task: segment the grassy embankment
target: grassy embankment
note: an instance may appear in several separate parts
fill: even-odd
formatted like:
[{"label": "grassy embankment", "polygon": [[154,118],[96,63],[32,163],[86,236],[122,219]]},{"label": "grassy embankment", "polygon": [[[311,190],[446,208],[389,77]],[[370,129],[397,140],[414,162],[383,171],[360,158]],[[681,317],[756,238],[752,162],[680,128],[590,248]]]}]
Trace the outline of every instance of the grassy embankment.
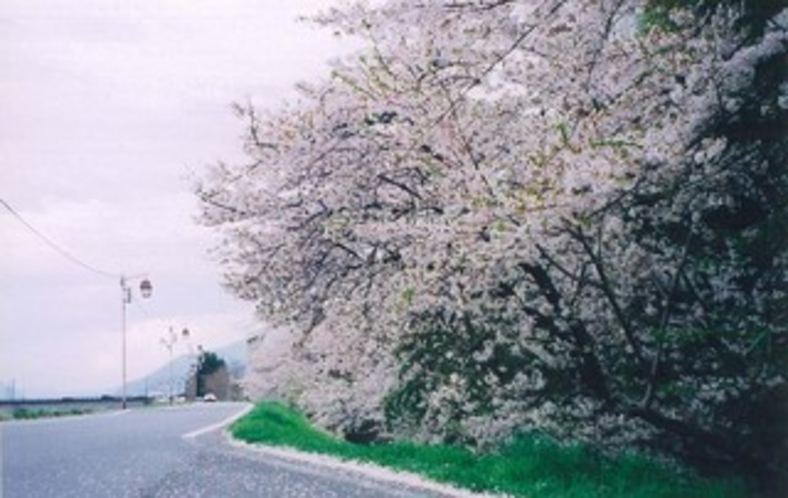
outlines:
[{"label": "grassy embankment", "polygon": [[42,409],[18,408],[10,412],[4,412],[0,413],[0,421],[7,420],[27,420],[43,418],[62,417],[66,416],[83,415],[94,412],[89,409],[81,409],[77,408],[71,409]]},{"label": "grassy embankment", "polygon": [[391,443],[375,445],[357,445],[336,438],[312,427],[305,417],[279,403],[265,402],[258,405],[254,410],[231,426],[230,431],[235,437],[246,442],[288,447],[308,452],[333,455],[342,459],[373,463],[394,469],[415,473],[436,481],[475,491],[495,492],[520,497],[625,497],[629,498],[646,497],[744,497],[745,493],[742,483],[734,481],[715,481],[702,479],[639,456],[625,456],[613,459],[601,456],[590,448],[579,446],[562,446],[546,438],[537,436],[521,436],[493,453],[478,454],[453,446],[427,446],[408,443]]}]

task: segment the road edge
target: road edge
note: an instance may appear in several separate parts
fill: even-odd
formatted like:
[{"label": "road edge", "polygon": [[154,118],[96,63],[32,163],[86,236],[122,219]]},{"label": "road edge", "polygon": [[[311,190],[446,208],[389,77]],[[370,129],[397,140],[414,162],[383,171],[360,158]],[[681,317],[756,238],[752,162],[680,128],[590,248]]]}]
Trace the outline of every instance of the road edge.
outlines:
[{"label": "road edge", "polygon": [[277,447],[256,443],[250,443],[234,438],[228,430],[224,430],[223,435],[227,444],[235,448],[277,458],[290,463],[308,464],[319,468],[344,471],[351,474],[361,475],[374,481],[400,484],[415,488],[436,492],[454,498],[507,498],[511,495],[502,494],[478,493],[453,486],[449,484],[437,482],[415,473],[397,470],[367,462],[341,459],[330,455],[304,452],[290,447]]}]

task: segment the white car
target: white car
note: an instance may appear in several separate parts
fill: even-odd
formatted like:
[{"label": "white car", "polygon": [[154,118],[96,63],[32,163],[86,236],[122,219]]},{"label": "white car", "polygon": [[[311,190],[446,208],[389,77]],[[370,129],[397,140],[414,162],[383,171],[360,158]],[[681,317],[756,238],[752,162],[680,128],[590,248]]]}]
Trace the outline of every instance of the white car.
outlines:
[{"label": "white car", "polygon": [[203,401],[206,402],[215,402],[217,401],[217,397],[212,393],[208,393],[203,396]]}]

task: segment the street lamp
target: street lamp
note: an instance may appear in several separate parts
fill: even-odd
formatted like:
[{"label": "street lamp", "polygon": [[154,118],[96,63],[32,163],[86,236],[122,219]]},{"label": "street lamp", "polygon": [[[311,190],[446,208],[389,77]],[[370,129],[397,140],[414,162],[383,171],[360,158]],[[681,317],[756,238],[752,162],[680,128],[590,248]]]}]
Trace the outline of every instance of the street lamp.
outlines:
[{"label": "street lamp", "polygon": [[161,343],[166,347],[169,353],[169,361],[168,366],[169,370],[168,395],[169,403],[173,405],[173,390],[172,367],[173,356],[172,352],[174,344],[177,342],[177,336],[174,331],[172,327],[169,327],[169,336],[161,339]]},{"label": "street lamp", "polygon": [[[172,325],[169,328],[169,337],[161,339],[161,343],[168,349],[169,355],[169,361],[168,365],[169,375],[169,402],[172,406],[174,400],[173,393],[173,345],[177,342],[178,338],[177,334],[174,331]],[[188,339],[189,335],[189,330],[185,327],[181,333],[184,340]]]},{"label": "street lamp", "polygon": [[152,286],[149,280],[145,279],[140,283],[140,291],[143,298],[148,298],[151,296],[152,292]]},{"label": "street lamp", "polygon": [[127,371],[126,352],[127,348],[126,333],[126,305],[131,302],[132,298],[131,288],[127,286],[127,282],[131,280],[143,278],[140,284],[140,293],[143,298],[149,298],[152,293],[152,286],[149,280],[148,280],[141,275],[129,277],[121,275],[120,280],[121,294],[122,332],[122,409],[126,410],[127,404]]}]

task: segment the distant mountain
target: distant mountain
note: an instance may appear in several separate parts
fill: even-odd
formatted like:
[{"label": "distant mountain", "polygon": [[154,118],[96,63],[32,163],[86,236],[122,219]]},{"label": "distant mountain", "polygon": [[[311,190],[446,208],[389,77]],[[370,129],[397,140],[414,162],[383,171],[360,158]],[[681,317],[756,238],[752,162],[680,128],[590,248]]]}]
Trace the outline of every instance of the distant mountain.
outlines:
[{"label": "distant mountain", "polygon": [[[142,378],[127,383],[127,396],[149,395],[154,396],[168,396],[170,373],[169,364],[166,364]],[[208,350],[215,353],[226,362],[231,375],[237,377],[242,376],[247,366],[247,347],[246,340],[241,340],[215,350]],[[172,373],[173,393],[177,395],[183,392],[195,358],[186,354],[172,360]],[[122,389],[118,388],[116,393],[120,393]]]}]

